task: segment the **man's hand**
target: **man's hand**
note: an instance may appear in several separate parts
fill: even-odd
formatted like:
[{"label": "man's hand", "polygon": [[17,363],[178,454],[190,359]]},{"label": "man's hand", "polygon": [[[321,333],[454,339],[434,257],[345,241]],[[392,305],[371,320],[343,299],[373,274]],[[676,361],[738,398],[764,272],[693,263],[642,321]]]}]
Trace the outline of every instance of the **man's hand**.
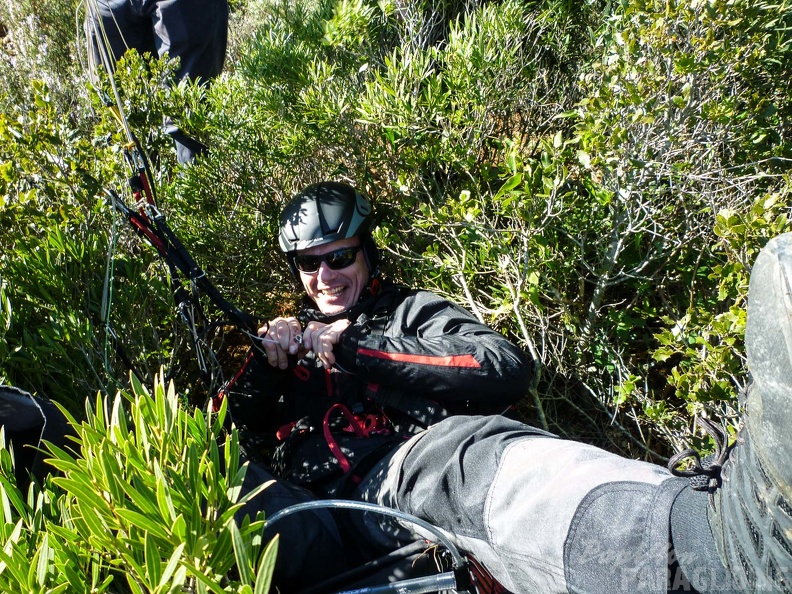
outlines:
[{"label": "man's hand", "polygon": [[330,324],[326,324],[314,321],[310,322],[306,327],[303,333],[303,348],[313,351],[320,360],[325,368],[330,369],[335,363],[335,356],[333,352],[333,345],[338,343],[343,332],[352,323],[348,320],[342,319]]},{"label": "man's hand", "polygon": [[325,368],[331,368],[335,363],[335,357],[333,353],[333,346],[339,342],[342,333],[352,323],[348,320],[339,320],[331,324],[326,324],[314,321],[310,322],[303,331],[298,320],[293,317],[286,318],[280,317],[271,321],[268,326],[259,329],[259,335],[266,339],[263,343],[263,347],[270,365],[284,369],[288,368],[288,356],[312,350],[317,356]]},{"label": "man's hand", "polygon": [[295,317],[278,317],[271,321],[269,325],[259,329],[259,335],[266,339],[263,343],[263,347],[270,365],[284,369],[288,368],[288,355],[296,355],[300,346],[299,337],[303,331],[299,322]]}]

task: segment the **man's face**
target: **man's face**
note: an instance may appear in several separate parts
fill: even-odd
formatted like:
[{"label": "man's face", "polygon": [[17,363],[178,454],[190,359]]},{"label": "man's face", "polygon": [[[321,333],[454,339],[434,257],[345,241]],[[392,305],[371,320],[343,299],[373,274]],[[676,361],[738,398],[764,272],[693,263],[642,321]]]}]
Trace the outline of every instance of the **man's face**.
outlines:
[{"label": "man's face", "polygon": [[[315,272],[304,272],[298,268],[301,281],[308,296],[315,302],[322,313],[332,315],[345,311],[357,303],[359,296],[369,280],[369,274],[362,251],[357,251],[354,261],[350,265],[334,271],[326,261],[322,261]],[[338,250],[360,246],[360,238],[353,237],[306,249],[297,251],[296,256],[322,256]]]}]

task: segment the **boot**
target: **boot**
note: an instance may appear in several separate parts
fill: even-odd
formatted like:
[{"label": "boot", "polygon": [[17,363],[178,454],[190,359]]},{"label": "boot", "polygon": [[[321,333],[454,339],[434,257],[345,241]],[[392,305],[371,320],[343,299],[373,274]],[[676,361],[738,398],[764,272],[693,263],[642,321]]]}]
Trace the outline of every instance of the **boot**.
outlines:
[{"label": "boot", "polygon": [[772,239],[758,256],[751,273],[745,341],[752,382],[746,392],[744,425],[721,473],[722,486],[715,491],[709,517],[718,553],[742,592],[792,592],[792,232]]}]

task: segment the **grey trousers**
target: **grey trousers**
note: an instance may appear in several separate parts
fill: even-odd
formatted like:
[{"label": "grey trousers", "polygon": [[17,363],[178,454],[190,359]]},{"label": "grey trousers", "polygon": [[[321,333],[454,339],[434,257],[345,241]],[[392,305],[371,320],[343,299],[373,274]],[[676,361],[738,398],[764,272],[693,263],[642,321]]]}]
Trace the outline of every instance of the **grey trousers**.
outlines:
[{"label": "grey trousers", "polygon": [[[476,556],[506,588],[516,593],[590,592],[665,593],[668,585],[669,517],[673,500],[688,483],[658,466],[617,456],[592,446],[565,440],[501,417],[450,417],[405,443],[366,476],[355,495],[362,500],[378,503],[413,514],[443,529],[465,551]],[[367,516],[361,529],[384,545],[407,538],[412,531],[391,520]]]}]

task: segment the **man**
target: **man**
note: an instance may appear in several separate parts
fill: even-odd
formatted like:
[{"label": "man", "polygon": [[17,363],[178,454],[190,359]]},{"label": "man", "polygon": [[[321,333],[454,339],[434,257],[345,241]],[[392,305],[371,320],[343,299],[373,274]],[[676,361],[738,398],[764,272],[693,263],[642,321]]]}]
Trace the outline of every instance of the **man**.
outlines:
[{"label": "man", "polygon": [[[221,73],[225,61],[229,12],[228,0],[85,0],[87,8],[86,29],[90,43],[91,58],[94,65],[105,63],[105,57],[115,62],[129,49],[159,57],[168,54],[170,58],[179,58],[179,64],[175,74],[177,80],[199,81],[206,84]],[[205,145],[184,133],[166,116],[164,129],[174,140],[179,164],[187,164],[206,149]],[[103,56],[103,51],[108,51],[111,55]]]},{"label": "man", "polygon": [[[255,401],[245,413],[235,415],[249,430],[258,417],[279,418],[276,466],[281,476],[326,496],[346,492],[359,480],[364,465],[375,462],[368,449],[381,454],[450,414],[502,412],[524,395],[531,368],[525,355],[503,336],[477,321],[469,312],[426,291],[409,290],[379,277],[379,253],[370,235],[371,213],[369,201],[345,184],[325,183],[306,188],[283,212],[280,239],[291,270],[307,291],[299,317],[279,317],[262,329],[269,372],[260,382],[268,393],[282,397],[275,410],[261,415],[262,401]],[[323,458],[314,460],[316,468],[305,468],[300,449]],[[337,455],[332,442],[338,439],[347,453]],[[355,430],[350,433],[347,418],[354,418]],[[330,445],[323,427],[332,428]],[[269,406],[275,407],[277,399],[269,398]]]},{"label": "man", "polygon": [[[787,434],[792,425],[790,291],[792,287],[792,235],[783,236],[766,247],[753,270],[749,308],[748,354],[754,381],[749,395],[746,427],[729,461],[724,447],[716,464],[700,470],[707,479],[694,489],[686,479],[655,465],[629,460],[583,444],[564,440],[498,415],[476,415],[508,406],[522,395],[531,368],[523,353],[458,307],[428,292],[399,288],[379,278],[377,250],[370,236],[369,200],[349,185],[327,182],[307,187],[284,208],[279,243],[306,293],[300,315],[275,319],[261,331],[267,360],[244,380],[263,393],[232,402],[252,456],[273,448],[273,469],[279,477],[304,486],[319,496],[343,496],[383,504],[418,516],[443,529],[461,548],[475,556],[505,587],[514,592],[565,592],[790,591],[792,564],[792,443]],[[403,529],[390,520],[356,525],[359,540],[387,544],[404,537]],[[276,418],[278,444],[251,439]]]}]

